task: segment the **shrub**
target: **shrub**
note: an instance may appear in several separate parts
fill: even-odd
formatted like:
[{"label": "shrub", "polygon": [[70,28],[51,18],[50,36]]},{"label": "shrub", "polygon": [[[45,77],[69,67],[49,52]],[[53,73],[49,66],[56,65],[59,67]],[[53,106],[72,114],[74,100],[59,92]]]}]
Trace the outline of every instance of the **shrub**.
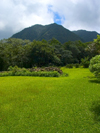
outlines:
[{"label": "shrub", "polygon": [[8,72],[1,72],[0,75],[1,77],[6,76],[8,76]]},{"label": "shrub", "polygon": [[22,72],[25,72],[29,71],[25,68],[23,68],[19,70]]},{"label": "shrub", "polygon": [[59,73],[55,71],[49,72],[44,71],[42,72],[31,72],[31,76],[35,76],[46,77],[59,77],[61,75]]},{"label": "shrub", "polygon": [[75,68],[79,68],[80,66],[80,64],[76,63],[78,64],[74,64]]},{"label": "shrub", "polygon": [[90,60],[89,70],[98,78],[100,78],[100,55],[97,55]]},{"label": "shrub", "polygon": [[13,69],[12,65],[11,67],[10,65],[8,68],[8,71],[12,71]]},{"label": "shrub", "polygon": [[12,68],[12,72],[13,76],[17,74],[15,73],[18,72],[20,68],[17,67],[19,66],[15,66]]},{"label": "shrub", "polygon": [[30,71],[26,71],[23,76],[32,76]]},{"label": "shrub", "polygon": [[84,68],[88,68],[90,63],[89,60],[89,58],[87,57],[83,58],[85,59],[81,59],[81,64],[83,67]]},{"label": "shrub", "polygon": [[13,75],[12,71],[9,71],[8,74],[8,76],[13,76]]},{"label": "shrub", "polygon": [[10,77],[10,75],[13,76],[23,76],[28,74],[24,74],[28,71],[30,71],[25,68],[20,68],[17,66],[13,66],[15,67],[10,66],[9,68],[8,66],[8,70],[9,72],[8,73]]},{"label": "shrub", "polygon": [[13,76],[24,76],[22,72],[18,71],[20,72],[17,71]]},{"label": "shrub", "polygon": [[37,67],[37,68],[34,67],[30,69],[31,72],[35,71],[38,72],[43,71],[41,72],[46,71],[56,71],[61,74],[63,73],[61,69],[57,67],[47,67],[41,68]]},{"label": "shrub", "polygon": [[67,63],[66,68],[73,68],[73,64],[68,64]]},{"label": "shrub", "polygon": [[60,75],[60,73],[56,71],[35,71],[29,72],[31,71],[23,68],[22,69],[17,67],[16,65],[15,68],[14,66],[11,70],[13,71],[4,72],[0,73],[0,76],[34,76],[47,77],[59,77]]}]

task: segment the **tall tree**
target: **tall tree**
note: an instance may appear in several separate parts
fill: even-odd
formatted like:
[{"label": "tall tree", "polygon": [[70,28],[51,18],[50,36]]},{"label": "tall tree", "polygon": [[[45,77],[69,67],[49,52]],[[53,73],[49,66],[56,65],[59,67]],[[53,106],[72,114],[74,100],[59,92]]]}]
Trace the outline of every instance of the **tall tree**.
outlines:
[{"label": "tall tree", "polygon": [[44,43],[39,41],[34,41],[33,40],[32,44],[31,48],[32,47],[30,55],[31,60],[31,64],[34,66],[35,65],[39,66],[43,66],[47,65],[51,63],[55,63],[54,62],[56,63],[57,59],[56,54],[55,56],[54,50],[48,43]]}]

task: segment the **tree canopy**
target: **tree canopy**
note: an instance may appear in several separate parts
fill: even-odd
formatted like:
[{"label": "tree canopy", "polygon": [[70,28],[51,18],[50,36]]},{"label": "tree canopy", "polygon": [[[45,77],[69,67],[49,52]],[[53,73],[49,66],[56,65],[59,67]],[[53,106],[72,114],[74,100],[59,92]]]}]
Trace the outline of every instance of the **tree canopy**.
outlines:
[{"label": "tree canopy", "polygon": [[13,66],[17,65],[18,67],[22,67],[29,68],[35,66],[39,66],[37,67],[44,66],[48,66],[53,65],[60,66],[64,66],[71,63],[80,63],[82,58],[84,58],[88,56],[90,58],[94,56],[95,55],[100,53],[100,36],[98,36],[97,39],[94,40],[94,42],[88,43],[84,43],[80,41],[74,41],[76,42],[70,41],[69,41],[63,44],[60,43],[57,39],[53,38],[51,40],[47,41],[43,39],[42,41],[35,41],[37,40],[32,41],[19,39],[14,38],[4,39],[0,41],[0,69],[1,71],[6,70],[9,66]]}]

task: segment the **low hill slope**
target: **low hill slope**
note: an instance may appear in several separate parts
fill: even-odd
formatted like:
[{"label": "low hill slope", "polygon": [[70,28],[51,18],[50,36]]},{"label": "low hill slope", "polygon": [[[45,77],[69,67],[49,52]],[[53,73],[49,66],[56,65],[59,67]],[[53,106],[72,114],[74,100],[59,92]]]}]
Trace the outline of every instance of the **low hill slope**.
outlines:
[{"label": "low hill slope", "polygon": [[92,41],[97,38],[97,34],[99,34],[100,36],[100,34],[94,31],[90,31],[82,30],[76,30],[78,31],[73,31],[73,33],[74,33],[84,40],[85,42],[89,42]]}]

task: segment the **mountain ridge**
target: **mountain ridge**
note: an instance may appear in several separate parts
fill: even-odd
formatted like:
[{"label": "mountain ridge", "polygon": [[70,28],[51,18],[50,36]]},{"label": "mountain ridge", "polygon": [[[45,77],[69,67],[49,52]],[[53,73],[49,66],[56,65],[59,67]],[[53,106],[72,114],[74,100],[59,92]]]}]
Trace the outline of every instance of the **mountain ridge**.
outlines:
[{"label": "mountain ridge", "polygon": [[44,39],[47,40],[47,41],[52,39],[53,38],[57,39],[59,42],[64,43],[70,41],[75,41],[79,40],[83,42],[90,42],[97,38],[97,34],[99,34],[100,36],[100,34],[95,31],[89,31],[81,29],[82,30],[71,31],[68,29],[67,29],[61,25],[54,23],[47,25],[36,24],[29,27],[24,28],[24,29],[17,33],[11,36],[13,37],[10,38],[14,38],[27,39],[31,41],[36,40],[40,41]]},{"label": "mountain ridge", "polygon": [[100,35],[98,32],[94,31],[89,31],[81,29],[82,30],[71,31],[76,34],[80,37],[86,42],[88,42],[92,41],[97,38],[97,35]]},{"label": "mountain ridge", "polygon": [[41,41],[43,39],[48,40],[46,41],[53,39],[51,38],[55,38],[62,43],[64,43],[68,41],[72,41],[81,40],[82,42],[82,39],[74,33],[69,30],[65,28],[61,25],[55,24],[57,23],[53,23],[48,25],[43,25],[37,24],[30,27],[28,27],[17,33],[12,36],[12,38],[16,38],[27,39],[33,41],[33,40],[37,40]]}]

